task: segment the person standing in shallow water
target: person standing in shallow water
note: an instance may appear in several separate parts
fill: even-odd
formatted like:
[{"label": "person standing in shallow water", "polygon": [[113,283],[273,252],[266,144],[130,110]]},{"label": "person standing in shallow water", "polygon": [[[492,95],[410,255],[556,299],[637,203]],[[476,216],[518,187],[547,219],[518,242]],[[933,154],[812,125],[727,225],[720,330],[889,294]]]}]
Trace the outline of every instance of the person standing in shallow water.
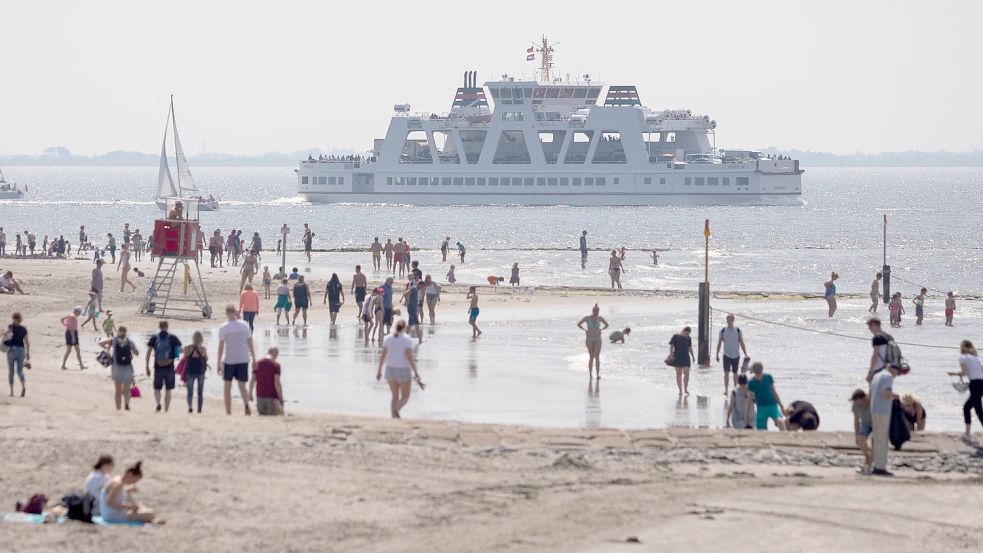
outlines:
[{"label": "person standing in shallow water", "polygon": [[483,333],[477,326],[476,322],[480,312],[478,305],[479,297],[475,287],[471,286],[467,294],[466,299],[470,300],[469,313],[469,323],[472,327],[473,333],[473,339],[478,337]]},{"label": "person standing in shallow water", "polygon": [[613,289],[622,290],[622,286],[620,281],[621,275],[624,271],[623,265],[623,261],[617,250],[612,250],[610,259],[609,260],[609,273],[611,280],[611,288]]},{"label": "person standing in shallow water", "polygon": [[603,341],[602,334],[609,326],[608,322],[604,318],[599,315],[599,307],[596,303],[592,309],[591,315],[585,316],[577,323],[578,328],[585,332],[586,338],[586,345],[589,356],[588,362],[589,378],[593,378],[594,369],[596,368],[597,375],[597,379],[600,380],[600,355]]},{"label": "person standing in shallow water", "polygon": [[331,325],[335,325],[337,316],[345,300],[342,283],[336,273],[332,273],[331,277],[327,284],[322,304],[329,304],[329,309]]},{"label": "person standing in shallow water", "polygon": [[449,249],[449,245],[450,237],[448,236],[442,241],[440,249],[442,257],[442,262],[447,262],[447,256]]},{"label": "person standing in shallow water", "polygon": [[953,327],[953,322],[954,312],[956,309],[956,302],[954,296],[954,294],[951,290],[947,295],[945,299],[945,326]]},{"label": "person standing in shallow water", "polygon": [[669,354],[667,358],[667,364],[675,368],[677,385],[679,396],[688,395],[688,386],[691,363],[691,360],[695,361],[690,334],[692,329],[686,325],[679,334],[673,335],[669,342]]},{"label": "person standing in shallow water", "polygon": [[370,244],[370,249],[372,257],[373,267],[373,271],[379,271],[381,267],[381,257],[383,248],[381,243],[378,237],[375,237],[374,241]]},{"label": "person standing in shallow water", "polygon": [[395,323],[393,334],[385,338],[382,346],[383,350],[379,360],[376,378],[381,381],[383,374],[383,367],[385,367],[385,377],[390,387],[391,393],[391,416],[395,419],[401,418],[400,413],[409,400],[412,383],[414,378],[423,390],[424,386],[421,380],[413,356],[413,341],[405,334],[406,325],[405,321],[400,320]]},{"label": "person standing in shallow water", "polygon": [[923,287],[920,292],[912,301],[915,306],[916,326],[922,326],[924,315],[924,304],[926,297],[927,289]]},{"label": "person standing in shallow water", "polygon": [[580,243],[579,247],[581,255],[581,268],[585,270],[588,255],[587,236],[587,231],[583,229],[580,239]]},{"label": "person standing in shallow water", "polygon": [[828,305],[828,317],[832,318],[837,310],[836,289],[835,282],[838,278],[838,274],[836,272],[832,272],[830,278],[824,282],[824,298]]},{"label": "person standing in shallow water", "polygon": [[867,312],[876,313],[877,311],[879,300],[879,292],[882,276],[883,276],[881,272],[877,272],[874,280],[871,285],[870,297],[871,301],[871,305]]}]

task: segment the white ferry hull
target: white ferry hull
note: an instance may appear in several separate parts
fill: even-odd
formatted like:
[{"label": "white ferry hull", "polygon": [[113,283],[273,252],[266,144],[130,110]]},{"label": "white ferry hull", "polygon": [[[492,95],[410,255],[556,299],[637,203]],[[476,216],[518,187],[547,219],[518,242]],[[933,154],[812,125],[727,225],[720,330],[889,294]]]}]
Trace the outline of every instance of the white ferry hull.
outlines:
[{"label": "white ferry hull", "polygon": [[312,203],[339,204],[395,204],[429,206],[450,205],[517,205],[540,206],[647,206],[670,205],[706,205],[793,206],[802,204],[800,194],[733,194],[725,193],[703,194],[644,193],[608,194],[585,193],[553,194],[463,193],[459,194],[447,193],[380,193],[308,192],[300,195]]}]

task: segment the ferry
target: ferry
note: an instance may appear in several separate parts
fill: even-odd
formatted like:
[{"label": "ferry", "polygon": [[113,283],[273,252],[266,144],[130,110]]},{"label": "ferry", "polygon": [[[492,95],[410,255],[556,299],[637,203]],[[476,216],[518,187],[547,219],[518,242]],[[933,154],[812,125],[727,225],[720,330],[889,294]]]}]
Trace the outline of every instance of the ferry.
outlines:
[{"label": "ferry", "polygon": [[295,169],[299,196],[317,203],[389,203],[419,205],[574,205],[578,206],[667,205],[801,205],[801,169],[797,160],[784,156],[766,156],[757,151],[719,149],[715,142],[716,120],[687,109],[652,110],[642,104],[636,86],[600,83],[586,75],[573,79],[553,77],[553,45],[546,40],[528,49],[527,60],[538,54],[542,64],[534,80],[522,80],[506,75],[478,86],[477,71],[466,71],[448,113],[412,112],[410,104],[396,104],[385,138],[375,140],[371,152],[345,156],[309,156]]}]

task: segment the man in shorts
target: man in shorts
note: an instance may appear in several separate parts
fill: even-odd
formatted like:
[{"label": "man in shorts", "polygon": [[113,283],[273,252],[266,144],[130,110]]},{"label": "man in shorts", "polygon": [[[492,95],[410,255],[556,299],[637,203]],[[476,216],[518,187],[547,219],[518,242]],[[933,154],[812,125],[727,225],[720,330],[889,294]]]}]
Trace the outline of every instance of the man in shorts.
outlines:
[{"label": "man in shorts", "polygon": [[278,356],[278,348],[273,347],[268,350],[268,355],[255,364],[253,375],[249,388],[251,397],[255,394],[257,409],[259,416],[279,416],[283,415],[282,400],[282,390],[280,378],[281,368],[276,360]]},{"label": "man in shorts", "polygon": [[251,331],[248,325],[237,317],[238,309],[233,305],[226,305],[226,311],[227,321],[218,328],[219,345],[217,359],[218,370],[222,371],[224,383],[224,400],[227,414],[231,414],[231,389],[233,380],[238,381],[239,391],[244,403],[246,416],[251,415],[247,385],[249,378],[250,361],[255,367],[255,356]]},{"label": "man in shorts", "polygon": [[879,301],[879,293],[881,281],[883,276],[881,272],[877,272],[874,280],[872,281],[870,294],[871,304],[867,312],[876,313]]},{"label": "man in shorts", "polygon": [[357,309],[356,318],[358,318],[362,311],[367,289],[367,280],[365,274],[361,272],[361,265],[355,265],[355,274],[353,275],[352,286],[352,293],[356,299]]},{"label": "man in shorts", "polygon": [[722,346],[724,351],[723,363],[724,379],[725,387],[724,396],[728,395],[730,382],[729,375],[733,378],[734,386],[737,387],[737,374],[741,359],[740,355],[742,351],[747,358],[747,353],[741,330],[734,326],[735,316],[728,314],[726,318],[726,327],[720,330],[716,352],[716,359],[719,363],[721,359],[720,354]]},{"label": "man in shorts", "polygon": [[757,410],[756,425],[756,430],[768,430],[768,420],[772,419],[778,429],[785,430],[785,425],[782,419],[782,414],[785,410],[780,398],[775,388],[772,376],[763,372],[763,365],[759,361],[752,364],[753,377],[748,381],[748,394],[749,400],[747,404],[745,420],[750,420],[750,407],[753,402]]},{"label": "man in shorts", "polygon": [[171,396],[171,392],[175,386],[175,360],[180,354],[181,343],[179,339],[168,332],[168,322],[161,320],[159,324],[159,332],[150,337],[145,358],[146,362],[145,367],[147,376],[151,376],[150,365],[150,358],[154,357],[153,386],[157,412],[161,412],[161,391],[164,390],[164,412],[168,412]]},{"label": "man in shorts", "polygon": [[381,267],[381,258],[383,247],[378,237],[375,238],[370,247],[371,253],[372,254],[373,268],[375,271],[379,271]]}]

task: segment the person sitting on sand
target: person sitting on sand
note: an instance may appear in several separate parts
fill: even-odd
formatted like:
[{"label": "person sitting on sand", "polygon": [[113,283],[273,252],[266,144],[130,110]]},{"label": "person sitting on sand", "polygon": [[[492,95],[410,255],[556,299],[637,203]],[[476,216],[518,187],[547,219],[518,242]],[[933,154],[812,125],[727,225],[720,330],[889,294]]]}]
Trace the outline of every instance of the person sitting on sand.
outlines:
[{"label": "person sitting on sand", "polygon": [[8,294],[18,293],[24,295],[26,294],[15,280],[14,280],[12,271],[9,270],[0,275],[0,293],[10,293]]},{"label": "person sitting on sand", "polygon": [[820,419],[818,413],[813,405],[809,402],[797,400],[792,402],[785,408],[784,413],[786,417],[785,430],[790,431],[814,431],[818,429],[820,423]]},{"label": "person sitting on sand", "polygon": [[631,332],[631,328],[624,328],[626,329],[612,331],[609,336],[609,339],[612,344],[617,343],[625,344],[625,339]]},{"label": "person sitting on sand", "polygon": [[852,410],[854,421],[855,439],[857,444],[864,456],[864,464],[860,471],[863,474],[868,474],[872,471],[873,457],[872,449],[870,443],[870,438],[873,431],[870,409],[870,399],[865,390],[858,388],[851,396]]},{"label": "person sitting on sand", "polygon": [[99,498],[102,489],[105,485],[112,477],[112,473],[114,469],[114,461],[112,456],[108,455],[101,455],[96,462],[91,473],[87,477],[84,482],[83,489],[84,493],[91,496],[96,500],[93,505],[92,515],[96,516],[100,514],[99,505]]},{"label": "person sitting on sand", "polygon": [[154,512],[134,500],[132,496],[136,491],[136,485],[142,478],[142,460],[127,469],[123,475],[114,477],[107,482],[100,492],[99,505],[102,518],[109,523],[131,522],[158,523],[163,525],[165,521],[157,518]]}]

